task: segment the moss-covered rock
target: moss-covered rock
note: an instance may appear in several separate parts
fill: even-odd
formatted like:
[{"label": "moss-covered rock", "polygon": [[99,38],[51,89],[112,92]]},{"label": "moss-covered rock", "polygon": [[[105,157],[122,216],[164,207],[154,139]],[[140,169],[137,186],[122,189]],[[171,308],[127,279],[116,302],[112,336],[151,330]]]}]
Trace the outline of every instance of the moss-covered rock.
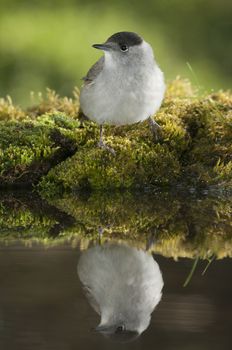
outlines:
[{"label": "moss-covered rock", "polygon": [[115,155],[97,147],[99,136],[99,129],[97,125],[89,121],[82,122],[77,91],[73,99],[61,98],[49,90],[46,99],[41,99],[40,104],[29,111],[25,112],[14,106],[10,100],[1,101],[0,106],[0,181],[1,185],[12,184],[35,184],[39,182],[39,191],[44,195],[51,196],[64,189],[69,190],[88,188],[94,190],[149,188],[160,186],[171,186],[181,184],[205,187],[211,186],[232,187],[232,95],[228,92],[220,92],[199,97],[188,81],[177,79],[169,84],[163,105],[155,118],[162,128],[159,143],[154,140],[147,122],[127,126],[115,127],[106,126],[104,135],[106,143],[115,150]]},{"label": "moss-covered rock", "polygon": [[148,143],[126,138],[114,136],[107,138],[108,144],[113,146],[117,156],[114,156],[106,150],[99,149],[93,140],[81,148],[75,155],[52,170],[45,179],[40,182],[40,189],[46,188],[47,182],[61,184],[66,189],[84,188],[99,189],[110,189],[144,187],[169,184],[179,176],[180,168],[178,161],[166,145],[161,146],[160,144],[150,147]]},{"label": "moss-covered rock", "polygon": [[173,185],[179,182],[190,185],[207,187],[213,185],[223,186],[228,188],[232,187],[232,116],[231,112],[232,96],[229,92],[221,92],[199,97],[195,93],[188,82],[177,79],[169,85],[163,106],[156,115],[156,119],[162,128],[162,134],[160,142],[156,143],[153,138],[146,122],[130,126],[118,127],[106,127],[105,140],[110,147],[114,148],[116,155],[96,147],[98,136],[96,131],[78,151],[74,156],[51,170],[41,183],[41,189],[49,190],[49,187],[60,186],[66,189],[73,189],[87,187],[94,189],[125,188],[145,188],[153,186]]},{"label": "moss-covered rock", "polygon": [[186,126],[186,128],[191,137],[188,151],[185,155],[185,166],[184,171],[197,180],[207,184],[225,184],[232,185],[232,94],[219,92],[208,96],[192,103],[182,117]]},{"label": "moss-covered rock", "polygon": [[13,185],[31,185],[37,183],[41,176],[47,173],[50,168],[64,160],[69,156],[75,153],[78,144],[74,141],[73,132],[79,125],[79,123],[70,118],[57,114],[45,115],[38,117],[35,121],[28,118],[21,120],[11,120],[2,122],[0,129],[0,186]]}]

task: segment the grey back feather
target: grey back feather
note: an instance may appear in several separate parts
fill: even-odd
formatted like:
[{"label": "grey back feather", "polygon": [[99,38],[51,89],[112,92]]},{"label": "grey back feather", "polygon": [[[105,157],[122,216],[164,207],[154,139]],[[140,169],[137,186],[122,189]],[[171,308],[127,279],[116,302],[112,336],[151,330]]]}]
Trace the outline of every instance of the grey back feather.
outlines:
[{"label": "grey back feather", "polygon": [[104,63],[104,56],[102,56],[89,70],[86,76],[82,78],[86,84],[91,83],[94,81],[94,80],[99,74],[102,71]]}]

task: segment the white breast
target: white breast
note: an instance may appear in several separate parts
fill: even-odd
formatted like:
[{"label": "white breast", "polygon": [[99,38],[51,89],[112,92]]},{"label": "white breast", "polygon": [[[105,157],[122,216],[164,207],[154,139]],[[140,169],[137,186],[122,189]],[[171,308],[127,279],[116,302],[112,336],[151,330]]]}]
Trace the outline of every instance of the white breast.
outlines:
[{"label": "white breast", "polygon": [[98,76],[93,83],[85,85],[81,91],[80,101],[82,110],[86,116],[100,124],[106,123],[116,125],[130,124],[142,121],[155,114],[159,108],[162,102],[165,90],[165,86],[162,72],[156,64],[154,60],[148,64],[139,60],[135,60],[131,62],[131,66],[125,65],[115,65],[108,53],[105,57],[105,65],[102,71]]},{"label": "white breast", "polygon": [[101,315],[101,323],[107,323],[121,315],[128,323],[136,325],[137,331],[142,332],[148,325],[147,320],[149,321],[151,313],[160,300],[162,295],[163,281],[162,275],[158,265],[151,255],[141,250],[123,245],[114,245],[106,244],[103,246],[96,246],[84,252],[81,257],[78,264],[78,274],[83,285],[87,286],[91,294],[92,305],[98,305],[97,309]]}]

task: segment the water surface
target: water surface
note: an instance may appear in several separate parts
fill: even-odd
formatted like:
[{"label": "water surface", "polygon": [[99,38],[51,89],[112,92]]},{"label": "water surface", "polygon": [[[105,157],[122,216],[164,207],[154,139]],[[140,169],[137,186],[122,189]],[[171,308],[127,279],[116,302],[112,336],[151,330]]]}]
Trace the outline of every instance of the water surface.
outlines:
[{"label": "water surface", "polygon": [[[129,195],[103,196],[90,195],[74,196],[69,195],[51,202],[46,202],[31,194],[19,193],[3,193],[0,202],[0,348],[8,350],[61,349],[119,349],[200,349],[215,349],[226,350],[231,348],[232,310],[231,256],[232,248],[231,213],[231,197],[191,196],[174,196],[160,193],[152,196],[133,196]],[[92,330],[99,324],[100,318],[83,289],[83,277],[81,282],[77,270],[80,257],[89,252],[96,246],[103,247],[108,244],[128,247],[128,253],[121,257],[120,264],[128,270],[119,283],[127,283],[130,273],[134,277],[134,267],[127,262],[129,253],[141,249],[148,258],[152,257],[159,267],[164,284],[158,286],[162,291],[162,299],[157,301],[149,326],[137,338],[130,342],[116,342],[102,334]],[[95,267],[95,276],[99,271],[104,274],[110,262],[100,266],[95,258],[89,265]],[[123,287],[118,291],[114,291],[114,295],[121,295]],[[136,282],[134,289],[140,290],[141,286]],[[147,270],[142,269],[140,281]],[[187,287],[183,286],[188,279]]]},{"label": "water surface", "polygon": [[151,349],[155,347],[161,349],[229,349],[231,344],[231,329],[232,325],[231,316],[232,305],[231,263],[230,259],[214,262],[203,278],[200,273],[205,265],[201,262],[188,287],[183,288],[183,283],[191,267],[191,260],[181,258],[178,262],[159,256],[155,256],[163,275],[164,282],[163,297],[152,315],[151,323],[146,331],[134,342],[122,344],[115,343],[90,330],[99,323],[99,317],[89,304],[82,289],[81,283],[77,274],[77,264],[80,254],[80,249],[73,249],[68,245],[46,249],[42,246],[23,247],[19,242],[12,246],[1,246],[0,257],[0,348],[9,350],[18,349],[26,350],[41,349],[92,349],[97,347],[115,349],[119,347],[126,349]]}]

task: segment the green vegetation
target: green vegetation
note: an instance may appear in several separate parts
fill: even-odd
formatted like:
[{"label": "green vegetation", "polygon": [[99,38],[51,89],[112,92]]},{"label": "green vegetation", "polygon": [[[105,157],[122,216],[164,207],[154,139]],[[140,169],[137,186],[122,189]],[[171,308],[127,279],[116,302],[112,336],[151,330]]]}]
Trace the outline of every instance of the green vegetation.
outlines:
[{"label": "green vegetation", "polygon": [[20,198],[16,198],[13,196],[8,194],[1,197],[0,206],[0,224],[1,240],[22,239],[24,238],[28,240],[33,239],[39,238],[41,240],[46,239],[46,237],[49,237],[49,233],[51,229],[56,223],[55,218],[49,216],[39,205],[35,205],[36,201],[32,202],[29,197],[29,204],[25,201]]},{"label": "green vegetation", "polygon": [[181,185],[207,188],[213,186],[223,189],[230,189],[232,184],[232,146],[231,142],[232,134],[232,96],[230,92],[219,92],[199,97],[193,90],[188,81],[177,79],[169,85],[163,106],[157,114],[156,119],[162,128],[162,134],[158,143],[154,139],[146,122],[129,126],[117,127],[105,126],[105,140],[116,152],[115,156],[105,150],[96,147],[99,137],[99,129],[97,125],[89,121],[84,121],[79,110],[78,92],[76,91],[73,99],[61,98],[49,90],[46,98],[40,100],[40,104],[27,111],[14,107],[9,99],[0,101],[0,186],[38,184],[39,193],[50,197],[64,190],[88,189],[95,190],[124,189],[141,189]]},{"label": "green vegetation", "polygon": [[216,258],[232,257],[232,210],[232,197],[216,196],[205,194],[191,195],[184,193],[175,193],[161,192],[148,195],[138,193],[133,195],[129,192],[119,193],[96,193],[91,194],[83,193],[78,195],[70,194],[49,201],[49,203],[34,195],[20,192],[12,194],[7,193],[0,199],[0,241],[9,243],[19,239],[28,244],[34,241],[38,241],[47,245],[58,245],[68,241],[74,246],[78,245],[83,249],[94,242],[99,241],[98,230],[104,231],[100,241],[114,241],[125,242],[144,248],[150,244],[151,251],[176,259],[180,257],[198,258],[210,260]]},{"label": "green vegetation", "polygon": [[[159,143],[155,143],[146,122],[131,126],[106,128],[105,139],[108,144],[116,150],[116,156],[96,147],[97,140],[99,136],[94,125],[88,124],[87,130],[92,129],[90,137],[75,155],[51,170],[46,177],[42,179],[40,189],[46,193],[50,191],[50,184],[53,189],[55,184],[66,189],[88,188],[95,189],[124,188],[143,188],[153,186],[160,186],[173,185],[180,182],[197,186],[203,186],[220,185],[228,188],[232,185],[231,139],[232,135],[231,112],[232,98],[231,94],[221,92],[198,98],[192,92],[188,82],[177,80],[170,85],[162,109],[156,114],[156,119],[162,127],[162,138]],[[83,129],[82,134],[87,132]]]},{"label": "green vegetation", "polygon": [[45,243],[51,241],[58,236],[59,232],[73,224],[74,219],[68,215],[44,201],[38,196],[29,192],[22,191],[12,192],[9,191],[1,193],[0,206],[0,240],[4,242],[8,242],[16,240],[25,240],[25,242],[30,243],[30,240],[37,240]]},{"label": "green vegetation", "polygon": [[[207,0],[171,0],[139,2],[118,0],[82,1],[78,0],[56,1],[10,1],[2,0],[0,6],[0,95],[7,98],[0,98],[0,190],[0,243],[21,240],[28,244],[35,240],[46,245],[60,244],[67,241],[84,248],[99,240],[98,232],[103,230],[102,241],[127,241],[134,245],[143,247],[151,245],[151,251],[172,258],[187,257],[195,259],[195,267],[199,259],[213,260],[232,256],[232,202],[231,197],[232,179],[232,95],[230,91],[214,91],[231,87],[231,17],[232,3],[214,2]],[[169,82],[165,100],[155,118],[162,128],[159,142],[154,141],[147,122],[129,126],[117,127],[105,126],[105,142],[115,149],[116,155],[96,147],[99,137],[99,126],[84,119],[79,107],[79,91],[76,87],[70,97],[73,86],[81,84],[80,79],[99,57],[99,52],[91,48],[92,43],[101,42],[113,33],[122,30],[138,31],[153,46],[156,57]],[[21,187],[24,192],[10,193],[5,189]],[[192,80],[197,89],[187,80],[178,78],[171,81],[178,74]],[[46,85],[56,90],[62,97],[49,88],[45,96],[37,91],[45,91]],[[24,193],[29,187],[34,190],[29,193]],[[20,105],[14,105],[10,96]],[[29,93],[32,89],[31,98],[29,103]]]},{"label": "green vegetation", "polygon": [[[45,115],[34,120],[25,119],[24,121],[9,121],[1,122],[0,137],[0,186],[11,185],[22,185],[27,186],[37,183],[41,176],[47,173],[50,168],[67,157],[73,154],[76,149],[74,142],[69,136],[69,122],[71,126],[76,122],[69,118],[54,114],[55,115]],[[63,123],[65,125],[58,126]]]},{"label": "green vegetation", "polygon": [[[113,0],[109,1],[103,0],[65,0],[42,0],[38,1],[20,0],[0,0],[0,96],[11,95],[16,102],[27,106],[30,102],[29,91],[43,91],[48,86],[65,96],[69,95],[73,87],[81,84],[80,78],[84,76],[89,68],[99,57],[100,53],[90,47],[94,43],[101,42],[115,32],[122,30],[128,30],[140,33],[148,41],[152,44],[158,61],[168,80],[174,79],[179,74],[190,79],[196,84],[205,89],[231,88],[231,58],[232,52],[231,29],[232,1],[189,0],[135,1]],[[188,61],[194,72],[189,69]]]},{"label": "green vegetation", "polygon": [[165,256],[171,256],[175,258],[187,256],[192,258],[198,256],[201,258],[207,259],[215,255],[219,258],[227,256],[232,256],[232,239],[231,234],[232,228],[231,213],[231,198],[218,198],[201,196],[197,199],[187,195],[181,195],[177,196],[172,193],[161,193],[151,195],[141,195],[141,193],[134,195],[128,193],[122,194],[101,194],[97,193],[86,197],[66,195],[62,198],[52,200],[51,204],[75,218],[76,222],[74,226],[65,231],[75,235],[77,233],[82,237],[96,240],[99,227],[103,229],[103,240],[130,240],[133,244],[144,245],[153,238],[154,242],[153,250]]},{"label": "green vegetation", "polygon": [[[77,116],[79,108],[79,100],[76,92],[74,90],[74,98],[61,98],[52,91],[48,90],[46,97],[40,96],[40,104],[27,111],[23,111],[20,107],[14,106],[10,98],[0,100],[0,186],[31,185],[37,183],[41,176],[47,173],[51,167],[75,153],[77,142],[74,142],[73,131],[80,126],[80,122],[74,119]],[[65,113],[71,116],[65,116]]]}]

